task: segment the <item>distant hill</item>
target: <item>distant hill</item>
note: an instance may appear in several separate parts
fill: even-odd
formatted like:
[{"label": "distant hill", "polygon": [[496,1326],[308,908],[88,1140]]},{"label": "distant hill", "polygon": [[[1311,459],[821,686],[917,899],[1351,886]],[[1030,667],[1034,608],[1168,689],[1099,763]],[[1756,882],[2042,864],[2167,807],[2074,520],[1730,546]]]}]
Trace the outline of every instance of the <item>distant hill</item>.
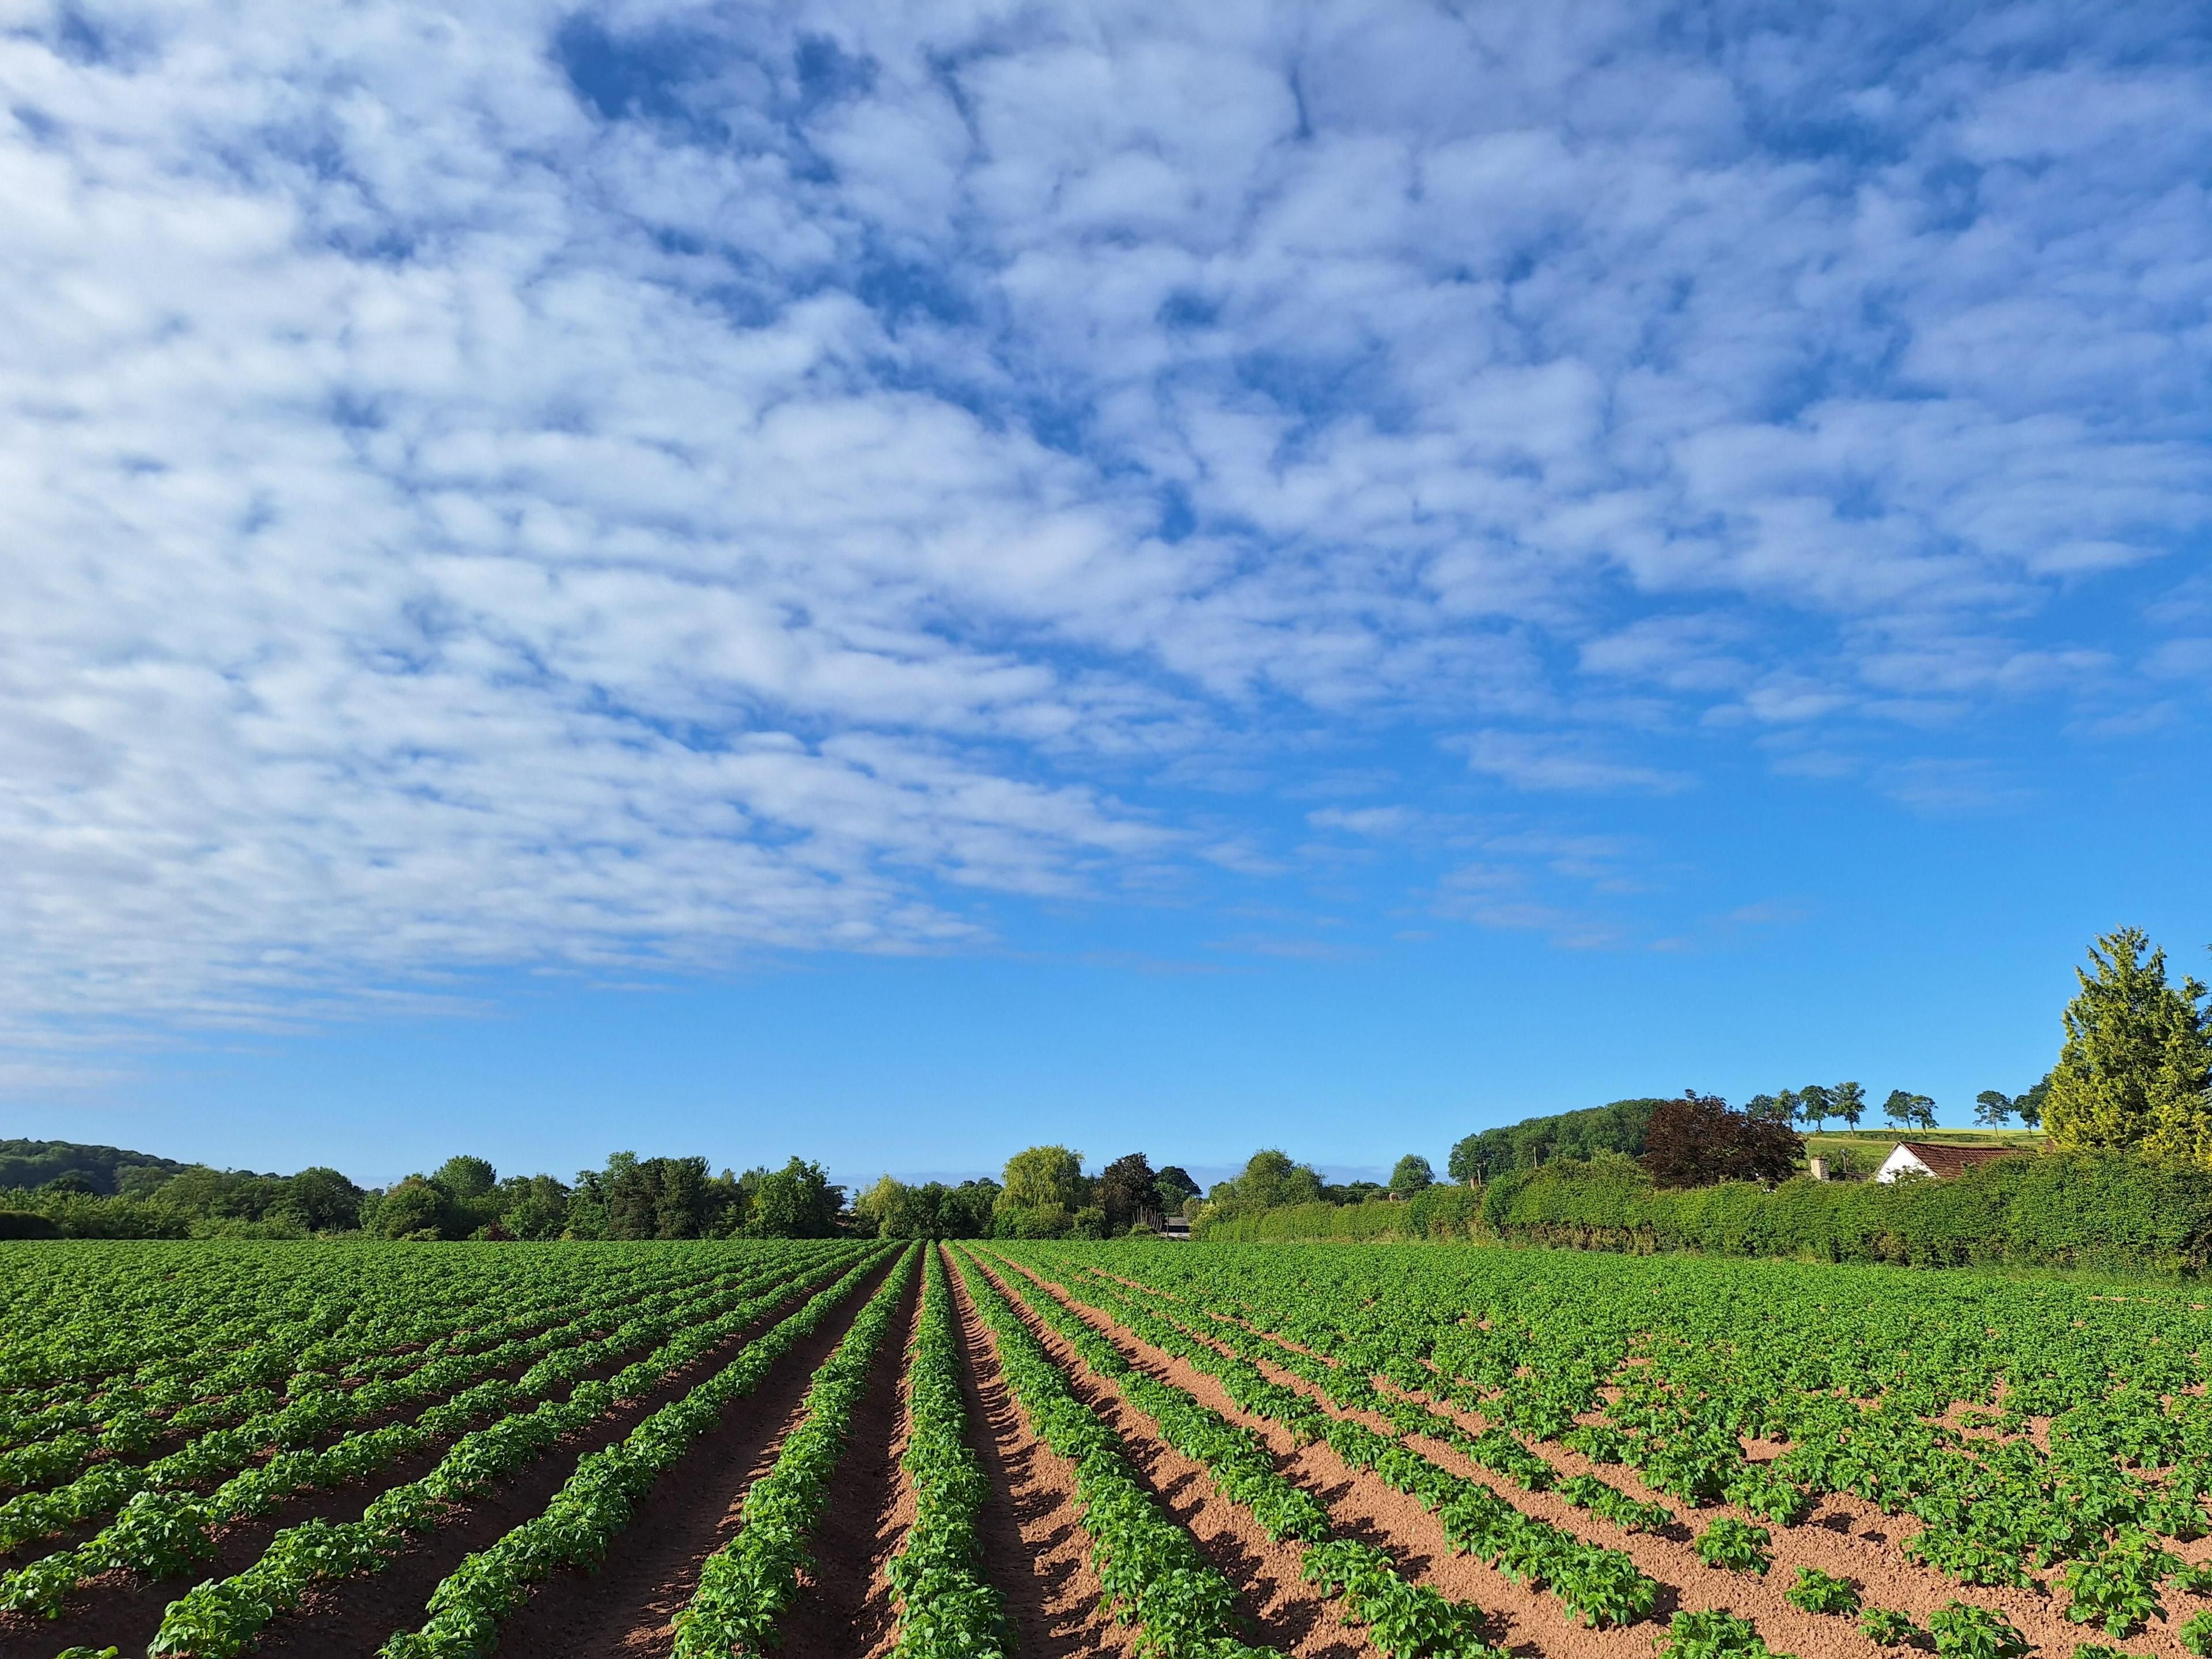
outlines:
[{"label": "distant hill", "polygon": [[110,1196],[118,1191],[121,1172],[133,1168],[152,1168],[168,1176],[183,1173],[192,1165],[139,1152],[106,1146],[16,1139],[0,1140],[0,1189],[38,1188],[69,1171],[78,1173],[99,1194]]}]

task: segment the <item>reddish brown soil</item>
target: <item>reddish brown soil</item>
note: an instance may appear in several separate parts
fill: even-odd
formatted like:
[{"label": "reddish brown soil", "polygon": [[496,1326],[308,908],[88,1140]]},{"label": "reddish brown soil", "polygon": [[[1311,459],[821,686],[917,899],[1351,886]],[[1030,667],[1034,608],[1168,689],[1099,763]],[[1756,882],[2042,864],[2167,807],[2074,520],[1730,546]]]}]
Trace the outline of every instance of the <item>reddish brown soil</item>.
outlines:
[{"label": "reddish brown soil", "polygon": [[[707,1560],[738,1531],[744,1492],[771,1467],[785,1435],[800,1419],[811,1378],[891,1267],[887,1261],[818,1330],[785,1355],[754,1394],[730,1407],[721,1425],[695,1443],[689,1454],[656,1484],[595,1572],[562,1572],[537,1588],[526,1605],[505,1623],[496,1654],[539,1659],[585,1656],[666,1654],[673,1644],[672,1618],[690,1601]],[[420,1602],[407,1622],[420,1622]]]},{"label": "reddish brown soil", "polygon": [[1005,1597],[1016,1651],[1024,1659],[1078,1659],[1081,1656],[1133,1656],[1132,1632],[1101,1611],[1103,1588],[1090,1561],[1090,1541],[1077,1520],[1073,1468],[1030,1436],[1004,1381],[994,1340],[954,1275],[969,1436],[992,1488],[977,1525],[986,1576]]}]

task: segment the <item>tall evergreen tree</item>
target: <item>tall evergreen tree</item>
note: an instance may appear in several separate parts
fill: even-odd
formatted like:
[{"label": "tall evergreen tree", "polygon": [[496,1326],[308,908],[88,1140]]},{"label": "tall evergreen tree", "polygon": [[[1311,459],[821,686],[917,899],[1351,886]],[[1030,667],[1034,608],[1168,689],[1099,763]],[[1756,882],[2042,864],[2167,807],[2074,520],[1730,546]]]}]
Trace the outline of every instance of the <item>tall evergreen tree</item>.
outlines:
[{"label": "tall evergreen tree", "polygon": [[2136,1148],[2158,1158],[2212,1168],[2212,1034],[2200,1005],[2207,988],[2192,976],[2169,985],[2164,953],[2139,929],[2124,928],[2101,937],[2089,952],[2094,973],[2076,969],[2081,989],[2063,1012],[2065,1039],[2044,1102],[2044,1123],[2054,1145],[2062,1148]]}]

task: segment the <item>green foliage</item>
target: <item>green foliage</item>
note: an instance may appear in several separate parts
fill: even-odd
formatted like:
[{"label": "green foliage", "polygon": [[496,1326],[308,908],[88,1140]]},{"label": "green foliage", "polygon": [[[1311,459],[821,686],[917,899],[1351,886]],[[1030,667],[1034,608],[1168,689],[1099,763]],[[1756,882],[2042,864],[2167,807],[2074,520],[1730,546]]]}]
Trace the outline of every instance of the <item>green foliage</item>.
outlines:
[{"label": "green foliage", "polygon": [[1258,1210],[1312,1203],[1320,1200],[1323,1184],[1319,1173],[1308,1165],[1297,1164],[1280,1149],[1264,1148],[1254,1152],[1242,1173],[1232,1180],[1218,1183],[1207,1195],[1206,1215],[1225,1216]]},{"label": "green foliage", "polygon": [[1764,1575],[1771,1565],[1770,1530],[1729,1517],[1721,1517],[1712,1522],[1696,1539],[1695,1547],[1699,1559],[1708,1566]]},{"label": "green foliage", "polygon": [[137,1173],[140,1188],[185,1172],[191,1166],[153,1155],[106,1146],[0,1138],[0,1189],[34,1189],[46,1185],[64,1174],[74,1173],[84,1178],[88,1192],[111,1197],[125,1190],[125,1178]]},{"label": "green foliage", "polygon": [[1119,1236],[1141,1218],[1158,1215],[1158,1176],[1143,1153],[1130,1153],[1109,1163],[1093,1184],[1093,1197],[1102,1212],[1105,1236]]},{"label": "green foliage", "polygon": [[1875,1607],[1867,1609],[1859,1619],[1859,1629],[1862,1634],[1878,1645],[1892,1647],[1923,1645],[1929,1641],[1928,1633],[1907,1615],[1896,1610]]},{"label": "green foliage", "polygon": [[2033,1650],[2023,1634],[1998,1612],[1982,1607],[1954,1601],[1929,1617],[1928,1626],[1938,1659],[2024,1659]]},{"label": "green foliage", "polygon": [[1462,1182],[1490,1182],[1509,1173],[1563,1161],[1586,1161],[1602,1152],[1633,1158],[1644,1151],[1644,1133],[1652,1112],[1662,1101],[1640,1097],[1559,1115],[1535,1117],[1468,1136],[1453,1146],[1447,1164],[1451,1180]]},{"label": "green foliage", "polygon": [[2100,1623],[2111,1636],[2122,1637],[2166,1612],[2159,1593],[2161,1583],[2184,1570],[2181,1559],[2157,1545],[2146,1532],[2132,1527],[2122,1532],[2111,1547],[2098,1555],[2070,1563],[2063,1576],[2070,1597],[2066,1616],[2075,1623]]},{"label": "green foliage", "polygon": [[2153,949],[2140,929],[2124,928],[2100,937],[2089,953],[2094,973],[2076,970],[2081,989],[2063,1013],[2065,1038],[2044,1105],[2045,1122],[2054,1144],[2064,1149],[2140,1149],[2162,1159],[2212,1170],[2212,1032],[2198,1006],[2207,989],[2192,976],[2169,986],[2163,949]]},{"label": "green foliage", "polygon": [[885,1175],[853,1201],[855,1228],[861,1235],[897,1238],[946,1239],[990,1237],[993,1228],[994,1203],[1001,1189],[997,1182],[988,1179],[967,1181],[956,1187],[936,1182],[909,1185]]},{"label": "green foliage", "polygon": [[807,1542],[830,1501],[831,1483],[850,1435],[852,1416],[866,1391],[869,1370],[913,1274],[912,1250],[869,1303],[812,1379],[800,1420],[785,1437],[774,1465],[745,1492],[741,1531],[706,1562],[690,1601],[675,1615],[674,1659],[724,1659],[734,1650],[758,1653],[774,1644],[780,1618],[799,1595],[800,1576],[813,1564]]},{"label": "green foliage", "polygon": [[1657,1191],[1625,1159],[1557,1166],[1493,1184],[1484,1195],[1484,1217],[1491,1230],[1511,1240],[1635,1252],[1678,1251],[1943,1267],[1991,1263],[2169,1273],[2212,1266],[2212,1172],[2160,1164],[2119,1153],[2025,1155],[1979,1165],[1956,1179],[1882,1185],[1790,1181],[1770,1191],[1746,1182],[1679,1192]]},{"label": "green foliage", "polygon": [[1750,1621],[1724,1610],[1686,1610],[1674,1613],[1657,1648],[1657,1659],[1788,1659],[1771,1651]]},{"label": "green foliage", "polygon": [[1884,1102],[1883,1111],[1891,1122],[1901,1127],[1934,1128],[1936,1124],[1936,1103],[1930,1097],[1899,1089],[1893,1091]]},{"label": "green foliage", "polygon": [[1320,1200],[1270,1209],[1207,1212],[1194,1231],[1196,1237],[1223,1242],[1405,1239],[1462,1242],[1484,1235],[1480,1219],[1483,1194],[1463,1188],[1438,1183],[1423,1190],[1406,1203],[1382,1199],[1340,1205]]},{"label": "green foliage", "polygon": [[[750,1194],[750,1201],[740,1227],[744,1236],[759,1238],[825,1238],[836,1236],[844,1189],[830,1182],[821,1165],[793,1157],[778,1171],[762,1173]],[[700,1174],[703,1176],[704,1162],[698,1160]]]},{"label": "green foliage", "polygon": [[1857,1587],[1849,1579],[1836,1577],[1811,1567],[1800,1567],[1796,1583],[1784,1593],[1789,1603],[1808,1613],[1841,1615],[1858,1613],[1863,1601]]},{"label": "green foliage", "polygon": [[927,1251],[924,1303],[908,1378],[909,1435],[900,1461],[915,1495],[915,1516],[887,1569],[899,1610],[892,1659],[1003,1659],[1012,1641],[1002,1596],[982,1573],[976,1521],[988,1494],[988,1480],[967,1441],[959,1349],[949,1281],[939,1249]]},{"label": "green foliage", "polygon": [[1427,1158],[1417,1153],[1408,1153],[1400,1158],[1394,1169],[1389,1185],[1389,1190],[1395,1198],[1409,1199],[1435,1184],[1434,1171]]},{"label": "green foliage", "polygon": [[2206,1659],[2212,1655],[2212,1609],[2200,1611],[2184,1622],[2178,1632],[2178,1638],[2185,1650],[2200,1659]]},{"label": "green foliage", "polygon": [[1071,1212],[1085,1201],[1085,1184],[1081,1171],[1081,1153],[1057,1145],[1033,1146],[1014,1155],[1005,1166],[999,1203],[1001,1209],[1038,1208],[1054,1204]]}]

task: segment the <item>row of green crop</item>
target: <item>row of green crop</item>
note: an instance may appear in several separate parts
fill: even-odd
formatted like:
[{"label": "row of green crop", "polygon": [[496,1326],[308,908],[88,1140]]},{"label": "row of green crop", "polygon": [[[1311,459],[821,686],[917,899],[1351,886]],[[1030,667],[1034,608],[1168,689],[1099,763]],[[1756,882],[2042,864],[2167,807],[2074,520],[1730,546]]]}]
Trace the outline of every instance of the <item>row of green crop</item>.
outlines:
[{"label": "row of green crop", "polygon": [[[395,1635],[380,1651],[381,1659],[474,1659],[495,1647],[503,1620],[523,1603],[532,1587],[560,1568],[595,1565],[659,1476],[717,1424],[729,1405],[755,1389],[777,1360],[820,1326],[881,1259],[878,1253],[744,1349],[730,1364],[636,1425],[623,1441],[580,1460],[575,1472],[538,1516],[511,1530],[488,1549],[471,1555],[436,1588],[428,1601],[428,1617],[416,1631]],[[912,1268],[910,1252],[872,1299],[824,1370],[831,1370],[860,1344],[871,1352]]]},{"label": "row of green crop", "polygon": [[1164,1443],[1204,1466],[1224,1497],[1249,1511],[1270,1537],[1299,1549],[1301,1576],[1340,1602],[1350,1623],[1365,1627],[1370,1643],[1389,1659],[1503,1659],[1502,1651],[1486,1640],[1484,1610],[1407,1578],[1386,1550],[1335,1536],[1325,1504],[1283,1474],[1264,1439],[1201,1404],[1185,1389],[1137,1368],[1106,1338],[1000,1256],[1014,1292],[1034,1316],[1061,1335],[1089,1369],[1152,1422]]},{"label": "row of green crop", "polygon": [[[1662,1270],[1563,1258],[1509,1276],[1471,1258],[1396,1256],[1397,1274],[1381,1252],[1289,1262],[1266,1250],[1216,1255],[1203,1273],[1173,1255],[1123,1254],[1125,1271],[1172,1285],[1216,1320],[1289,1333],[1342,1361],[1565,1443],[1598,1462],[1633,1463],[1649,1483],[1695,1505],[1726,1499],[1791,1524],[1825,1493],[1844,1491],[1923,1522],[1905,1552],[1963,1584],[2027,1584],[2030,1570],[2061,1566],[2069,1617],[2120,1636],[2167,1612],[2167,1595],[2212,1595],[2212,1573],[2191,1571],[2156,1538],[2197,1538],[2212,1526],[2212,1406],[2201,1395],[2207,1358],[2191,1310],[2048,1285],[1942,1286],[1909,1276],[1771,1267]],[[1790,1442],[1777,1464],[1747,1468],[1741,1436]],[[2179,1618],[2192,1647],[2212,1644],[2212,1608]],[[2051,1414],[2045,1448],[2028,1432],[2030,1412]],[[1973,1401],[1960,1428],[1936,1420]]]},{"label": "row of green crop", "polygon": [[901,1267],[879,1291],[813,1378],[799,1421],[787,1436],[771,1468],[744,1494],[739,1532],[706,1562],[693,1597],[675,1620],[675,1659],[727,1659],[732,1653],[758,1655],[775,1643],[777,1623],[798,1595],[800,1574],[812,1563],[808,1543],[829,1500],[831,1481],[850,1437],[852,1414],[867,1389],[870,1367],[912,1275],[917,1246],[902,1256]]},{"label": "row of green crop", "polygon": [[[581,1430],[623,1401],[642,1398],[770,1312],[810,1280],[818,1284],[854,1258],[848,1252],[716,1318],[683,1331],[650,1355],[605,1382],[582,1382],[563,1401],[550,1401],[462,1437],[428,1474],[380,1494],[353,1522],[310,1522],[280,1531],[255,1564],[232,1577],[202,1583],[169,1607],[149,1653],[192,1654],[198,1659],[224,1659],[242,1650],[272,1618],[295,1607],[311,1589],[330,1580],[381,1571],[397,1556],[409,1534],[435,1528],[455,1504],[471,1500],[552,1449],[563,1436]],[[864,1260],[781,1323],[748,1343],[715,1377],[754,1377],[848,1293],[870,1268]]]},{"label": "row of green crop", "polygon": [[1101,1417],[1077,1397],[1066,1377],[995,1285],[963,1255],[957,1265],[968,1293],[996,1340],[1000,1366],[1033,1435],[1074,1467],[1077,1508],[1091,1547],[1109,1612],[1136,1626],[1135,1650],[1155,1659],[1279,1659],[1274,1650],[1247,1647],[1234,1635],[1236,1588],[1206,1562],[1188,1532],[1163,1511],[1130,1464],[1120,1437]]},{"label": "row of green crop", "polygon": [[[1417,1365],[1354,1363],[1322,1358],[1241,1320],[1207,1316],[1152,1291],[1130,1298],[1131,1284],[1094,1269],[1091,1273],[1109,1298],[1120,1295],[1133,1310],[1174,1325],[1188,1340],[1224,1347],[1238,1358],[1284,1370],[1310,1382],[1328,1400],[1345,1408],[1382,1415],[1402,1434],[1425,1434],[1449,1444],[1472,1462],[1532,1492],[1556,1490],[1564,1501],[1608,1521],[1626,1533],[1656,1533],[1679,1522],[1675,1513],[1665,1504],[1640,1499],[1589,1474],[1560,1480],[1554,1467],[1499,1424],[1471,1434],[1455,1419],[1423,1401],[1441,1382],[1434,1373]],[[1388,1376],[1401,1391],[1387,1392],[1376,1386],[1377,1378]]]},{"label": "row of green crop", "polygon": [[[1597,1545],[1518,1510],[1480,1482],[1455,1474],[1401,1439],[1382,1435],[1352,1419],[1324,1413],[1312,1400],[1268,1378],[1251,1362],[1201,1342],[1111,1281],[1069,1274],[1059,1288],[1076,1301],[1109,1316],[1142,1340],[1218,1377],[1243,1409],[1278,1422],[1301,1443],[1322,1440],[1350,1467],[1368,1469],[1437,1514],[1453,1547],[1473,1552],[1508,1576],[1547,1588],[1572,1614],[1592,1626],[1632,1623],[1650,1614],[1660,1589],[1624,1553]],[[1434,1432],[1425,1422],[1418,1432]]]},{"label": "row of green crop", "polygon": [[1003,1596],[981,1572],[977,1522],[988,1493],[988,1478],[967,1440],[968,1422],[962,1392],[960,1346],[941,1246],[928,1248],[924,1304],[908,1377],[908,1430],[901,1464],[915,1498],[915,1516],[887,1571],[898,1609],[893,1659],[1006,1659],[1012,1642]]},{"label": "row of green crop", "polygon": [[154,1391],[149,1409],[178,1398],[170,1391],[210,1382],[222,1389],[276,1383],[294,1371],[340,1367],[362,1354],[426,1347],[483,1323],[485,1310],[511,1308],[565,1287],[578,1305],[604,1305],[609,1287],[642,1273],[672,1285],[738,1266],[757,1245],[474,1252],[401,1251],[377,1244],[152,1243],[9,1246],[0,1282],[0,1325],[10,1337],[0,1353],[0,1422],[24,1411],[71,1404],[112,1392]]},{"label": "row of green crop", "polygon": [[[610,1328],[623,1347],[663,1337],[692,1311],[762,1278],[757,1264],[700,1283],[641,1296],[628,1284],[608,1286],[609,1301],[575,1316],[568,1293],[536,1301],[489,1324],[490,1341],[447,1340],[433,1349],[400,1354],[379,1350],[346,1363],[345,1376],[329,1370],[295,1372],[284,1381],[284,1394],[248,1385],[222,1392],[227,1379],[218,1375],[203,1385],[204,1397],[160,1419],[125,1407],[106,1419],[98,1435],[70,1430],[0,1456],[0,1470],[27,1477],[36,1474],[70,1483],[61,1489],[24,1495],[0,1505],[0,1547],[8,1547],[112,1511],[137,1490],[202,1485],[248,1463],[264,1448],[298,1452],[337,1430],[428,1400],[436,1400],[520,1362],[575,1352],[585,1334]],[[176,1452],[141,1468],[127,1461],[156,1440],[195,1436]],[[541,1392],[561,1374],[558,1369],[520,1384],[526,1392]]]},{"label": "row of green crop", "polygon": [[[182,1451],[144,1467],[105,1463],[68,1487],[15,1501],[36,1510],[14,1517],[20,1527],[51,1530],[69,1522],[112,1513],[114,1518],[90,1540],[0,1577],[0,1607],[57,1616],[70,1591],[107,1571],[137,1571],[159,1577],[185,1572],[214,1553],[216,1529],[240,1518],[264,1514],[292,1493],[368,1477],[392,1462],[489,1420],[494,1427],[465,1436],[453,1449],[462,1468],[488,1444],[531,1443],[586,1407],[577,1401],[525,1407],[589,1370],[657,1341],[666,1345],[618,1375],[611,1385],[618,1400],[646,1390],[712,1332],[719,1340],[756,1319],[794,1290],[795,1272],[757,1267],[732,1285],[625,1323],[603,1340],[580,1342],[561,1340],[559,1333],[434,1364],[385,1386],[364,1388],[289,1428],[284,1439],[248,1425],[204,1437]],[[270,1444],[283,1446],[427,1395],[437,1401],[410,1420],[347,1432],[327,1448],[282,1449],[264,1462],[253,1461]],[[535,1361],[516,1383],[494,1376],[463,1388],[461,1383],[533,1358]],[[119,1506],[101,1507],[118,1489],[129,1494]],[[196,1489],[211,1480],[222,1483],[204,1496]]]},{"label": "row of green crop", "polygon": [[[1784,1599],[1808,1613],[1859,1617],[1861,1634],[1885,1646],[1929,1645],[1944,1659],[2024,1659],[2028,1649],[2015,1627],[1990,1609],[1954,1601],[1932,1616],[1925,1631],[1894,1610],[1864,1607],[1853,1583],[1806,1567]],[[1438,1413],[1374,1389],[1370,1379],[1346,1380],[1362,1367],[1347,1362],[1316,1383],[1339,1402],[1380,1411],[1405,1432],[1425,1432],[1450,1440],[1474,1462],[1504,1474],[1529,1491],[1551,1488],[1555,1472],[1500,1428],[1467,1437]],[[1685,1610],[1674,1614],[1657,1646],[1661,1659],[1790,1659],[1774,1653],[1750,1621],[1725,1610]],[[1142,1283],[1091,1270],[1107,1299],[1121,1298],[1117,1312],[1142,1324],[1148,1314],[1166,1318],[1189,1336],[1208,1343],[1239,1333],[1272,1344],[1271,1359],[1295,1355],[1308,1363],[1283,1368],[1307,1376],[1316,1358],[1220,1316],[1194,1327],[1152,1300],[1162,1294]],[[1769,1568],[1766,1530],[1725,1516],[1714,1522],[1697,1540],[1696,1554],[1707,1568],[1764,1574]],[[1649,1522],[1655,1508],[1583,1475],[1559,1484],[1561,1495],[1601,1513],[1626,1503],[1638,1520]],[[1350,1462],[1382,1468],[1393,1452],[1382,1440],[1353,1425],[1338,1425],[1330,1442]],[[1506,1520],[1507,1547],[1492,1563],[1510,1576],[1540,1580],[1545,1566],[1539,1542],[1532,1562],[1512,1547],[1509,1534],[1522,1529]],[[1463,1499],[1438,1508],[1449,1537],[1456,1527],[1498,1528],[1497,1505],[1477,1504],[1471,1517]],[[2075,1659],[2118,1659],[2107,1650],[2084,1646]],[[1434,1478],[1408,1468],[1413,1484],[1413,1491]],[[2196,1632],[2185,1632],[2184,1642],[2197,1652]],[[1411,1383],[1406,1365],[1392,1368]]]}]

